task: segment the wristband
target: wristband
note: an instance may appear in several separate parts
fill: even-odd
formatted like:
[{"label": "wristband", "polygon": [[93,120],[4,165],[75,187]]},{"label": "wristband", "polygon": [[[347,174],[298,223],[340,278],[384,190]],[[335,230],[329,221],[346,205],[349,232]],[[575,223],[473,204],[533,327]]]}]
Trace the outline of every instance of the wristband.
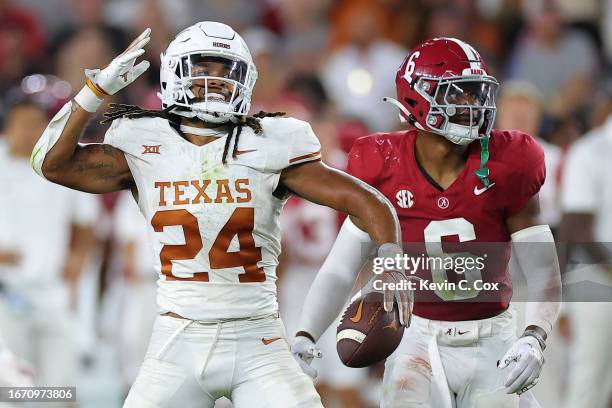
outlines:
[{"label": "wristband", "polygon": [[92,113],[96,112],[99,108],[103,100],[102,97],[98,97],[91,87],[87,83],[79,92],[74,98],[74,101],[86,111]]},{"label": "wristband", "polygon": [[401,246],[395,243],[384,243],[378,247],[377,256],[383,258],[395,258],[399,255],[401,258],[403,255],[403,250]]},{"label": "wristband", "polygon": [[295,335],[295,337],[299,337],[299,336],[307,338],[313,342],[314,343],[316,343],[313,336],[309,333],[305,331],[298,331]]},{"label": "wristband", "polygon": [[542,351],[544,351],[546,347],[546,344],[544,339],[542,335],[535,330],[530,329],[526,329],[521,337],[524,337],[529,336],[535,338],[538,342]]},{"label": "wristband", "polygon": [[86,80],[86,84],[98,98],[104,98],[104,97],[109,95],[109,94],[96,84],[89,78]]}]

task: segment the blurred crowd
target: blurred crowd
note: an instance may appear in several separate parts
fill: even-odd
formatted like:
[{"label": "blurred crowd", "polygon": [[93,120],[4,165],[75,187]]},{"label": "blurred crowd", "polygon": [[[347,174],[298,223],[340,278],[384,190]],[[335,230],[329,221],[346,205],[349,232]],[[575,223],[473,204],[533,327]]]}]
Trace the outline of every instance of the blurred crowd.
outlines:
[{"label": "blurred crowd", "polygon": [[[9,196],[0,200],[0,333],[6,343],[31,364],[40,384],[78,384],[80,407],[118,407],[143,358],[155,312],[155,275],[145,239],[145,225],[132,198],[125,192],[95,197],[48,185],[26,167],[30,151],[50,117],[84,85],[84,69],[103,67],[146,27],[152,27],[152,40],[143,56],[153,64],[145,76],[107,102],[133,103],[151,109],[159,109],[159,55],[180,30],[198,21],[210,20],[228,23],[246,39],[259,72],[251,111],[280,111],[310,122],[321,142],[324,162],[342,169],[354,139],[369,133],[402,128],[395,107],[381,101],[384,96],[395,96],[395,73],[410,48],[424,39],[440,36],[459,37],[479,50],[502,85],[498,97],[497,128],[523,130],[538,138],[546,153],[547,181],[541,193],[542,219],[566,242],[575,238],[566,214],[592,214],[589,234],[585,233],[579,239],[612,243],[612,223],[598,212],[612,204],[612,193],[597,195],[609,184],[589,177],[590,190],[578,189],[583,164],[594,166],[591,176],[607,161],[590,163],[588,153],[573,153],[574,146],[590,152],[584,140],[607,137],[612,155],[612,82],[607,76],[612,60],[612,0],[32,0],[0,0],[0,179]],[[335,237],[340,218],[333,211],[291,198],[283,217],[285,235],[279,277],[279,303],[290,337],[307,290]],[[321,361],[319,387],[327,407],[376,407],[380,370],[359,371],[343,368],[335,355],[334,333],[327,333],[322,341],[325,358]],[[566,310],[557,332],[552,337],[541,385],[535,388],[543,407],[558,406],[579,380],[565,372],[586,340],[577,337],[571,310]],[[101,142],[106,128],[96,118],[88,126],[86,142]],[[603,359],[602,399],[610,396],[611,355]],[[605,342],[611,339],[609,323],[596,324]],[[610,267],[606,272],[598,272],[598,282],[610,282]],[[596,196],[590,206],[573,198]],[[609,310],[599,304],[604,319]]]}]

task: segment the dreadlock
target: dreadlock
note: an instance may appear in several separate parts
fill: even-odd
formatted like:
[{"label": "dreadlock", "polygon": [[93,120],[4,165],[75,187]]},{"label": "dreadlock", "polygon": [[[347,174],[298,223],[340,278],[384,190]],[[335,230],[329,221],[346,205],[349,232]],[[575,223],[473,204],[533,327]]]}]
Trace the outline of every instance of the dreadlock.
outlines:
[{"label": "dreadlock", "polygon": [[158,117],[166,119],[170,121],[174,121],[176,120],[170,112],[173,107],[171,106],[162,110],[152,110],[144,109],[136,105],[110,103],[109,106],[110,109],[103,114],[104,118],[99,124],[107,124],[119,118],[128,118],[133,119],[147,117]]},{"label": "dreadlock", "polygon": [[[110,103],[109,106],[110,109],[103,114],[104,118],[100,123],[105,124],[110,123],[116,119],[121,118],[126,118],[133,119],[149,117],[159,117],[167,120],[173,124],[180,124],[176,114],[170,113],[174,106],[170,106],[162,110],[152,110],[144,109],[136,105]],[[227,136],[224,148],[222,159],[223,164],[227,164],[227,156],[232,137],[235,135],[235,140],[232,152],[232,158],[236,158],[239,140],[243,126],[248,126],[257,134],[261,134],[263,130],[260,119],[268,117],[275,117],[284,116],[286,112],[269,112],[261,111],[251,116],[241,116],[238,122],[232,124]]]}]

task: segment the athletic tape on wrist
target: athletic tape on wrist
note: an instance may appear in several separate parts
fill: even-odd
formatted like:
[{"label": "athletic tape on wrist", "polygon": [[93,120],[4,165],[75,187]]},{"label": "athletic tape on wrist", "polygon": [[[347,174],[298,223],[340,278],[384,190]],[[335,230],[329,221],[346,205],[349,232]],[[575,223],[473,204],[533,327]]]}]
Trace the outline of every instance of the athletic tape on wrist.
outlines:
[{"label": "athletic tape on wrist", "polygon": [[88,112],[93,113],[97,111],[101,105],[104,95],[101,96],[88,84],[92,82],[88,79],[86,84],[74,98],[75,102],[85,110]]}]

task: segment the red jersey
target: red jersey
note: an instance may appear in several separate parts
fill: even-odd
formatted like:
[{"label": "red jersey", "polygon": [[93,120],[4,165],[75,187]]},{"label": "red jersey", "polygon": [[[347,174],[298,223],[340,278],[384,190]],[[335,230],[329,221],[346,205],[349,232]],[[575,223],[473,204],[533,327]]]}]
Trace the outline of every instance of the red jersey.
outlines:
[{"label": "red jersey", "polygon": [[[516,131],[492,131],[489,144],[490,158],[486,165],[490,172],[490,186],[486,189],[474,173],[480,166],[480,145],[477,141],[469,145],[465,167],[454,183],[444,190],[424,171],[415,158],[415,143],[418,130],[376,134],[357,139],[349,155],[348,172],[376,188],[386,196],[395,207],[400,221],[405,252],[415,258],[423,258],[410,272],[422,279],[426,287],[416,285],[414,314],[428,319],[454,321],[482,319],[494,316],[508,308],[512,293],[512,285],[508,271],[508,265],[511,249],[509,232],[506,226],[506,219],[517,213],[539,190],[545,179],[544,154],[538,143],[529,135]],[[463,257],[464,268],[457,260],[452,269],[447,269],[448,265],[429,261]]]}]

